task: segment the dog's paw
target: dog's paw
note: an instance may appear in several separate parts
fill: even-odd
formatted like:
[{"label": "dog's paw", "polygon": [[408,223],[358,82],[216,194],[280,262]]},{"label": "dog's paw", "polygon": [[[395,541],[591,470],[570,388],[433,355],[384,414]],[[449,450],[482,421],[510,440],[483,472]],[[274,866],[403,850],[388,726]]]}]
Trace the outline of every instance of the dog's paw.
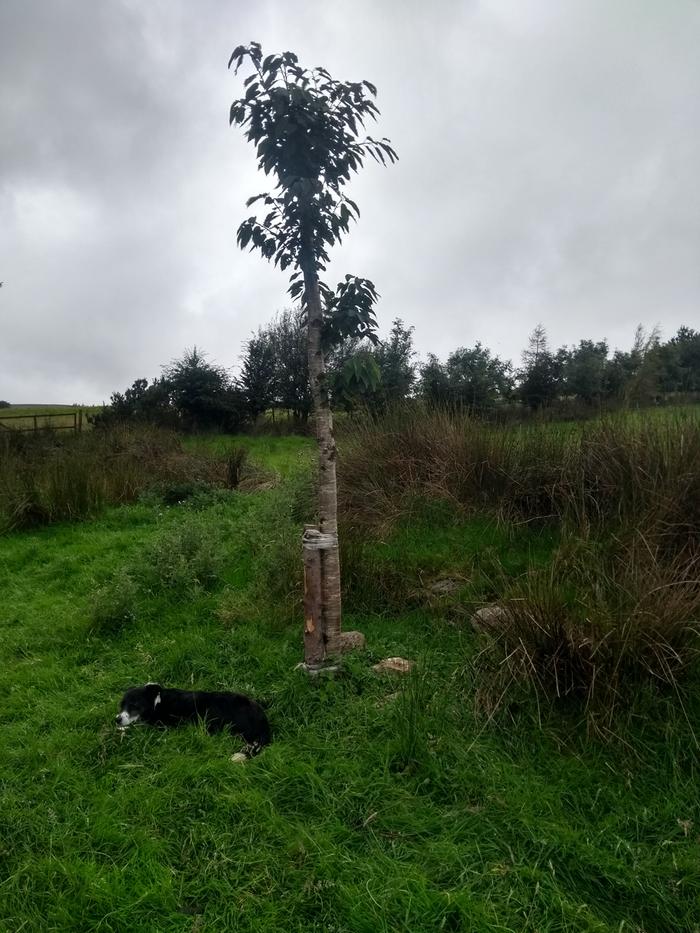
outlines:
[{"label": "dog's paw", "polygon": [[244,752],[238,752],[231,756],[231,761],[236,763],[240,763],[248,761],[248,755]]}]

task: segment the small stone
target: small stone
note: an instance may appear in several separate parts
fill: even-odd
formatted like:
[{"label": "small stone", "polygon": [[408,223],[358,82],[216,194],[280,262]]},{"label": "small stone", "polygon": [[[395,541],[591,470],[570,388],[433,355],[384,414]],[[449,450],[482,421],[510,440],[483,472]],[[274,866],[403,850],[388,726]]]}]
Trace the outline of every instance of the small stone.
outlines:
[{"label": "small stone", "polygon": [[434,582],[429,586],[429,590],[434,594],[438,596],[450,596],[455,594],[462,588],[462,581],[452,578],[445,578]]},{"label": "small stone", "polygon": [[476,631],[489,633],[497,630],[501,623],[507,622],[509,615],[508,610],[503,606],[499,604],[491,604],[476,611],[471,618],[471,624]]},{"label": "small stone", "polygon": [[383,660],[373,666],[373,670],[378,673],[391,672],[406,674],[415,666],[415,662],[410,660],[399,657],[392,657]]},{"label": "small stone", "polygon": [[344,654],[347,651],[363,649],[366,645],[366,640],[364,634],[358,631],[341,632],[340,649]]},{"label": "small stone", "polygon": [[377,701],[375,705],[379,708],[381,708],[388,704],[394,702],[399,696],[400,694],[397,690],[381,698]]}]

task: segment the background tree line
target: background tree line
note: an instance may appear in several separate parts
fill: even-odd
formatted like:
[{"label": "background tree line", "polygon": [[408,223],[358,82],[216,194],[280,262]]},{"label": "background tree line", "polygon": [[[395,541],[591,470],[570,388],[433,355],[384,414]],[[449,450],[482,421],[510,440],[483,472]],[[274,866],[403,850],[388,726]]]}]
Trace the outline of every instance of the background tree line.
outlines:
[{"label": "background tree line", "polygon": [[[361,409],[377,412],[413,397],[429,404],[466,407],[479,413],[546,411],[570,413],[574,405],[582,412],[621,405],[651,405],[679,395],[692,398],[700,393],[700,332],[684,326],[665,343],[656,328],[649,332],[638,326],[630,349],[611,352],[606,341],[580,340],[578,344],[551,350],[544,326],[538,325],[531,334],[519,367],[501,359],[480,343],[456,349],[443,361],[431,353],[420,363],[413,345],[413,328],[396,318],[386,339],[350,338],[336,342],[328,354],[328,381],[335,409],[349,411]],[[225,368],[209,361],[196,346],[164,368],[162,375],[151,382],[139,378],[124,393],[114,392],[109,403],[94,419],[96,424],[128,420],[145,420],[190,430],[240,430],[255,423],[267,412],[271,421],[283,417],[295,427],[304,428],[311,411],[304,319],[300,309],[284,310],[245,342],[238,376],[234,377]]]}]

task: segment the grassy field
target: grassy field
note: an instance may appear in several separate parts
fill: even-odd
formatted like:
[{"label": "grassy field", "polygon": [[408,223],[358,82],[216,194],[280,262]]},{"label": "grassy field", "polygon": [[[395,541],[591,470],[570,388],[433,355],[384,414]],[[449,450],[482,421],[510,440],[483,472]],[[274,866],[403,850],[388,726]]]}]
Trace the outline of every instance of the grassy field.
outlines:
[{"label": "grassy field", "polygon": [[[700,692],[640,690],[618,741],[592,742],[579,715],[524,700],[493,721],[475,712],[473,671],[481,644],[467,622],[470,612],[530,568],[547,568],[559,543],[557,530],[510,524],[422,498],[390,527],[347,531],[345,625],[365,632],[369,649],[348,659],[339,678],[313,682],[294,669],[301,652],[298,533],[309,516],[311,442],[297,438],[240,438],[254,460],[279,477],[248,492],[204,492],[170,508],[155,494],[81,524],[59,524],[0,537],[0,930],[173,933],[445,931],[639,933],[700,932],[700,819],[696,725],[700,720]],[[113,720],[124,688],[151,679],[173,686],[243,690],[268,701],[276,741],[245,766],[229,761],[237,742],[196,729],[115,731]],[[371,663],[394,654],[417,660],[416,672],[402,681],[372,673]],[[223,453],[232,440],[192,441]],[[457,589],[445,595],[436,584],[446,580]]]},{"label": "grassy field", "polygon": [[28,431],[38,428],[66,429],[73,428],[76,415],[79,411],[83,411],[83,430],[88,427],[86,414],[99,410],[99,406],[31,405],[24,406],[12,405],[7,408],[0,408],[0,425],[10,429]]}]

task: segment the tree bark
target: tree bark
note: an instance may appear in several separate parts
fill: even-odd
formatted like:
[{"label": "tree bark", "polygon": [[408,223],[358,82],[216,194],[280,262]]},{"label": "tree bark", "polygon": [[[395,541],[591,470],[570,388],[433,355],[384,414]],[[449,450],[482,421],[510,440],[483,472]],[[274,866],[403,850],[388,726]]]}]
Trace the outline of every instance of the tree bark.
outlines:
[{"label": "tree bark", "polygon": [[321,550],[322,577],[323,629],[326,656],[334,657],[341,653],[341,605],[339,552],[337,540],[337,503],[336,450],[322,342],[323,315],[318,275],[309,245],[302,251],[301,264],[304,280],[308,335],[307,342],[308,364],[318,451],[319,488],[318,509],[319,528],[322,534],[335,536],[335,545]]}]

